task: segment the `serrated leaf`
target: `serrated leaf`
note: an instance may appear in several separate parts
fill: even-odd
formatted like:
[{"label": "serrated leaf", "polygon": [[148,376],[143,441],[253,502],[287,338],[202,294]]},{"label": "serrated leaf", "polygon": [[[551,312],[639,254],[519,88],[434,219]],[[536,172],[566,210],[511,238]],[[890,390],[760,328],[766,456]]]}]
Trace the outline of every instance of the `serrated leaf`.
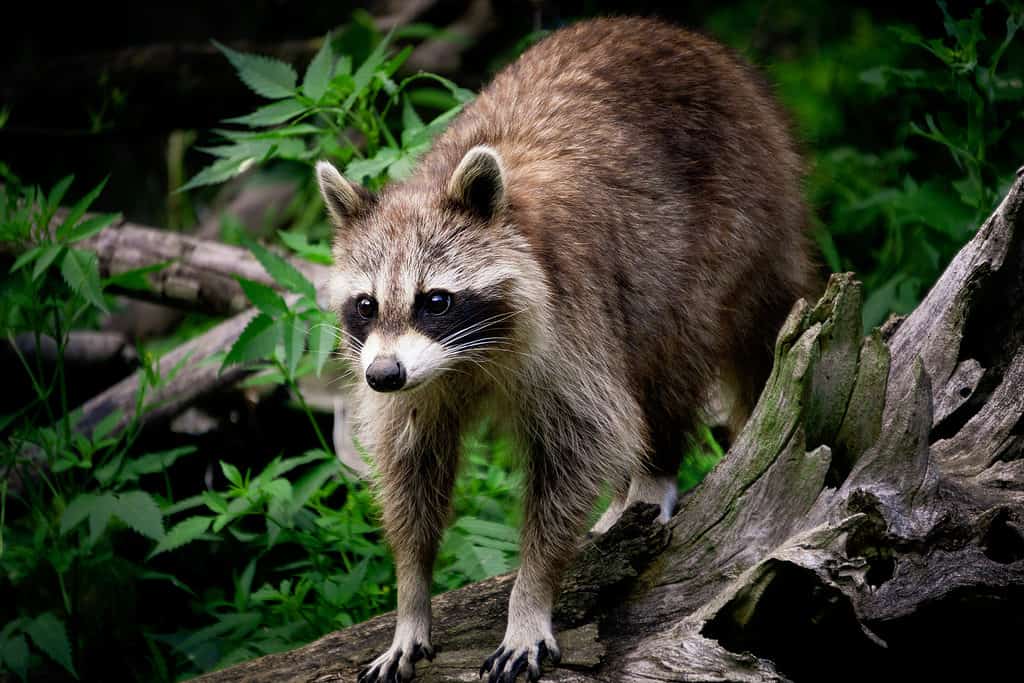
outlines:
[{"label": "serrated leaf", "polygon": [[402,122],[403,132],[408,130],[422,128],[424,123],[413,106],[408,96],[403,98]]},{"label": "serrated leaf", "polygon": [[461,517],[455,525],[464,530],[474,537],[485,537],[500,540],[511,543],[516,543],[518,540],[518,531],[514,528],[504,524],[488,521],[473,517]]},{"label": "serrated leaf", "polygon": [[308,341],[310,353],[314,360],[315,372],[319,377],[326,362],[336,347],[338,339],[336,318],[331,313],[325,313],[310,326]]},{"label": "serrated leaf", "polygon": [[390,165],[399,159],[401,154],[400,150],[389,147],[380,149],[373,157],[366,159],[355,159],[346,166],[345,175],[357,182],[363,182],[367,178],[373,179],[387,170]]},{"label": "serrated leaf", "polygon": [[95,254],[75,249],[68,249],[62,261],[61,270],[64,280],[72,290],[79,294],[95,307],[103,311],[107,311],[106,304],[103,299],[97,259]]},{"label": "serrated leaf", "polygon": [[220,464],[222,471],[230,483],[237,487],[242,488],[244,484],[242,476],[237,467],[229,463],[221,461]]},{"label": "serrated leaf", "polygon": [[35,264],[32,275],[32,279],[36,280],[48,270],[51,265],[57,258],[63,254],[65,248],[60,245],[53,245],[46,247],[42,247]]},{"label": "serrated leaf", "polygon": [[316,299],[316,290],[313,284],[289,262],[260,244],[251,240],[244,240],[245,246],[250,250],[273,280],[285,289],[306,296],[312,300]]},{"label": "serrated leaf", "polygon": [[95,199],[99,196],[107,182],[108,178],[104,178],[101,182],[71,208],[63,221],[56,231],[57,236],[61,238],[65,238],[69,230],[75,226]]},{"label": "serrated leaf", "polygon": [[237,123],[253,127],[277,125],[285,122],[307,111],[307,106],[294,99],[287,99],[264,106],[249,114],[224,120],[229,123]]},{"label": "serrated leaf", "polygon": [[307,327],[303,320],[295,316],[290,316],[284,320],[283,331],[284,353],[285,366],[288,378],[293,379],[304,350],[307,333]]},{"label": "serrated leaf", "polygon": [[90,532],[89,539],[90,545],[95,543],[105,531],[110,519],[113,515],[117,505],[116,497],[111,493],[95,496],[90,506],[88,515]]},{"label": "serrated leaf", "polygon": [[51,212],[57,208],[65,195],[74,178],[74,175],[67,175],[54,185],[46,199],[46,206],[48,211]]},{"label": "serrated leaf", "polygon": [[30,249],[22,253],[15,261],[8,273],[13,273],[19,270],[39,257],[39,256],[46,247],[38,246]]},{"label": "serrated leaf", "polygon": [[304,123],[262,131],[253,131],[249,132],[225,129],[216,129],[212,131],[228,140],[238,142],[246,142],[264,140],[274,140],[282,138],[289,138],[322,133],[321,129],[310,124]]},{"label": "serrated leaf", "polygon": [[239,277],[235,277],[249,301],[260,311],[272,317],[288,312],[288,308],[283,298],[272,288],[266,285]]},{"label": "serrated leaf", "polygon": [[283,243],[291,249],[307,260],[324,265],[331,265],[332,261],[331,251],[329,245],[325,244],[311,244],[304,233],[280,230],[278,234]]},{"label": "serrated leaf", "polygon": [[61,534],[65,534],[83,521],[88,517],[96,496],[94,494],[84,493],[79,495],[68,504],[62,515],[60,529]]},{"label": "serrated leaf", "polygon": [[249,322],[224,359],[222,368],[232,364],[265,359],[271,356],[280,337],[281,326],[271,318],[262,313]]},{"label": "serrated leaf", "polygon": [[151,264],[112,275],[103,281],[104,287],[108,287],[115,286],[123,289],[127,289],[137,291],[152,291],[152,286],[147,275],[161,270],[170,265],[173,261],[166,261],[161,263]]},{"label": "serrated leaf", "polygon": [[118,494],[114,514],[132,529],[140,534],[159,541],[164,536],[164,532],[160,508],[150,494],[142,491],[134,491]]},{"label": "serrated leaf", "polygon": [[67,236],[67,242],[72,243],[89,237],[97,233],[110,226],[112,223],[120,218],[120,213],[109,213],[92,216],[70,229],[70,231]]},{"label": "serrated leaf", "polygon": [[377,70],[386,60],[386,55],[392,33],[388,33],[378,44],[356,71],[353,77],[353,89],[342,105],[342,109],[347,112],[355,101],[371,82]]},{"label": "serrated leaf", "polygon": [[176,191],[181,192],[197,187],[219,183],[234,177],[246,170],[256,160],[252,157],[244,157],[242,158],[233,158],[219,159],[203,169]]},{"label": "serrated leaf", "polygon": [[184,446],[160,452],[149,453],[128,461],[121,476],[123,480],[135,479],[142,475],[156,473],[166,470],[179,458],[193,453],[197,450],[195,446]]},{"label": "serrated leaf", "polygon": [[212,41],[214,45],[225,55],[235,68],[241,80],[254,92],[269,99],[279,99],[291,96],[295,91],[297,75],[294,69],[284,62],[270,57],[239,52],[227,47],[216,41]]},{"label": "serrated leaf", "polygon": [[334,59],[329,33],[325,38],[321,47],[308,66],[303,79],[302,88],[305,95],[315,101],[319,101],[325,93],[331,78]]},{"label": "serrated leaf", "polygon": [[205,516],[196,516],[183,520],[169,529],[148,557],[150,558],[161,553],[176,549],[199,538],[207,531],[213,518]]},{"label": "serrated leaf", "polygon": [[27,674],[29,654],[27,642],[23,635],[19,634],[17,636],[4,640],[0,645],[0,660],[7,669],[13,672],[22,680],[27,680]]},{"label": "serrated leaf", "polygon": [[50,613],[44,613],[29,623],[26,630],[32,641],[39,649],[77,678],[79,678],[71,660],[71,648],[63,622]]}]

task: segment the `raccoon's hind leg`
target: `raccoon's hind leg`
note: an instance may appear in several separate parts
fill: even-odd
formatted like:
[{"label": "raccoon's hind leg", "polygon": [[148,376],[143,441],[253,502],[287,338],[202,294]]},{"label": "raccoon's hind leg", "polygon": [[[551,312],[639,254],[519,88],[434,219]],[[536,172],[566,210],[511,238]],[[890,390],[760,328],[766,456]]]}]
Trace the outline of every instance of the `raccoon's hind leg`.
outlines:
[{"label": "raccoon's hind leg", "polygon": [[454,417],[425,416],[423,410],[419,422],[410,417],[405,425],[397,424],[375,449],[385,534],[393,551],[397,577],[397,620],[392,646],[360,672],[357,683],[387,683],[412,680],[416,662],[424,658],[433,659],[434,653],[430,638],[431,620],[430,592],[433,566],[439,541],[449,517],[451,494],[457,469],[459,423]]},{"label": "raccoon's hind leg", "polygon": [[652,434],[651,439],[653,446],[649,461],[640,471],[633,473],[627,489],[617,491],[608,507],[591,529],[591,533],[602,534],[608,531],[619,519],[624,511],[637,502],[651,503],[659,506],[660,510],[658,521],[666,523],[671,519],[678,499],[678,470],[683,454],[684,439],[679,431],[679,424],[672,426],[662,423],[662,428]]}]

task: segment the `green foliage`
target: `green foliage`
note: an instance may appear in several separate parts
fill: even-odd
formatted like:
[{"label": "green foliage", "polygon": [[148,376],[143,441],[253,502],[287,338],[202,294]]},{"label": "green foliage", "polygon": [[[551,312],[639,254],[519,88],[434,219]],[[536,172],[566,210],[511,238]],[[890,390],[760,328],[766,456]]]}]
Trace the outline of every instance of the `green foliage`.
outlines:
[{"label": "green foliage", "polygon": [[[256,312],[221,364],[260,364],[248,386],[283,385],[308,420],[319,447],[255,459],[186,444],[160,451],[141,443],[138,420],[115,412],[86,431],[69,404],[63,357],[70,331],[91,326],[115,304],[104,292],[113,285],[145,288],[148,268],[104,280],[95,258],[78,243],[115,221],[116,215],[88,215],[103,183],[72,204],[70,175],[48,190],[26,186],[0,162],[0,240],[24,246],[0,285],[0,320],[5,338],[23,334],[56,341],[58,362],[51,369],[21,354],[17,366],[33,387],[24,405],[0,419],[0,593],[13,599],[0,601],[0,669],[20,678],[109,677],[89,656],[114,640],[126,654],[118,674],[145,680],[172,680],[294,646],[394,607],[394,566],[382,539],[371,491],[334,457],[297,384],[305,374],[321,372],[333,354],[339,322],[317,306],[315,287],[279,251],[248,239],[240,227],[226,223],[233,239],[249,248],[276,286],[239,280]],[[880,30],[858,9],[837,35],[815,36],[825,23],[808,1],[779,8],[777,22],[797,26],[812,39],[742,44],[762,4],[742,1],[714,13],[710,29],[766,64],[810,145],[810,196],[820,218],[816,235],[831,269],[855,269],[867,285],[866,325],[911,308],[988,211],[1024,156],[1019,5],[990,3],[960,19],[938,4],[944,37],[935,39],[906,26]],[[303,259],[330,263],[321,210],[309,168],[325,156],[372,190],[403,176],[472,94],[430,73],[395,79],[409,49],[396,52],[360,14],[350,25],[326,38],[307,68],[299,71],[277,60],[218,47],[252,91],[267,101],[256,111],[231,119],[207,152],[215,159],[182,189],[220,183],[256,166],[302,179],[279,242]],[[455,520],[440,547],[433,588],[440,592],[514,568],[517,564],[521,482],[511,444],[485,424],[466,438],[464,468],[455,487]],[[191,319],[171,340],[149,344],[142,356],[144,378],[136,404],[174,375],[160,376],[154,356],[216,321]],[[708,430],[702,430],[679,475],[681,489],[695,486],[723,454]],[[181,473],[202,461],[211,463],[200,488],[187,488]],[[40,471],[18,492],[8,487],[9,474],[29,466]],[[120,621],[105,610],[126,599],[139,607]],[[72,206],[56,221],[58,205]],[[430,34],[414,26],[406,36]]]},{"label": "green foliage", "polygon": [[[245,128],[217,130],[221,143],[203,150],[217,158],[183,186],[183,190],[226,181],[255,164],[280,159],[309,165],[323,156],[334,159],[352,179],[366,183],[375,190],[388,180],[404,177],[435,136],[472,97],[472,93],[439,76],[420,72],[396,82],[393,77],[412,51],[408,46],[393,56],[389,50],[391,35],[380,38],[364,16],[359,15],[340,40],[328,35],[305,71],[300,85],[294,68],[274,58],[240,53],[215,42],[235,68],[241,80],[256,94],[274,101],[254,112],[225,121]],[[422,97],[422,83],[441,87],[440,99],[435,92],[432,101],[441,103],[445,111],[426,124],[414,110],[412,98]],[[365,43],[374,46],[361,60],[337,52],[336,45],[349,42]],[[395,123],[389,121],[389,114],[397,107],[402,112],[396,136]],[[353,142],[353,133],[358,134],[360,145]]]},{"label": "green foliage", "polygon": [[[796,113],[800,130],[809,143],[810,173],[809,194],[816,216],[818,241],[826,264],[831,271],[853,270],[865,284],[864,328],[881,324],[888,315],[912,310],[958,250],[994,208],[1024,156],[1024,122],[1019,105],[1024,98],[1020,33],[1024,10],[1020,4],[990,2],[961,19],[953,16],[943,1],[929,11],[942,20],[943,38],[927,37],[911,26],[876,27],[866,11],[855,11],[844,33],[824,40],[806,27],[807,43],[784,53],[756,57],[766,62],[786,104]],[[810,10],[805,7],[794,11],[793,22]]]}]

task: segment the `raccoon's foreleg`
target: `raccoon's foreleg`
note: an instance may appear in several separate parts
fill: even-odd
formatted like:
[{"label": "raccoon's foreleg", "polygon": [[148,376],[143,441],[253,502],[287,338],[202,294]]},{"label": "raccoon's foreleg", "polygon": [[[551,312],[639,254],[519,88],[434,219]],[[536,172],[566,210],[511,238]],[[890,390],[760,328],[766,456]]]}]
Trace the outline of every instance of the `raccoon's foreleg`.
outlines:
[{"label": "raccoon's foreleg", "polygon": [[562,445],[537,447],[528,464],[521,551],[521,565],[510,597],[507,629],[501,645],[483,664],[480,673],[489,672],[488,682],[512,682],[523,672],[531,682],[539,679],[541,661],[548,655],[557,664],[560,658],[560,651],[552,631],[551,611],[564,569],[575,554],[582,526],[602,485],[585,465],[595,460],[579,450],[587,444],[583,439],[569,437],[562,440]]},{"label": "raccoon's foreleg", "polygon": [[377,449],[376,457],[379,473],[380,494],[385,532],[394,556],[397,578],[397,621],[392,646],[362,671],[358,678],[359,683],[371,683],[412,680],[416,664],[421,658],[433,659],[434,651],[430,638],[431,618],[430,592],[433,566],[439,541],[449,517],[451,496],[457,465],[458,430],[453,424],[447,432],[445,427],[433,429],[430,438],[421,437],[405,448]]}]

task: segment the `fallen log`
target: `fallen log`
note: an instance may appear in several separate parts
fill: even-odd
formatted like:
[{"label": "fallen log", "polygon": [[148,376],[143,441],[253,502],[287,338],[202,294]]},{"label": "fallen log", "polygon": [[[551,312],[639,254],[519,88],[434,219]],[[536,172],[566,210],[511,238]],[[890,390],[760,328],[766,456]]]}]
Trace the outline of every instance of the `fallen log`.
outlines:
[{"label": "fallen log", "polygon": [[[1024,181],[1020,177],[996,211],[961,251],[914,314],[861,339],[861,289],[850,275],[835,275],[820,302],[796,304],[777,339],[774,369],[753,415],[721,463],[688,495],[665,528],[651,522],[654,511],[635,507],[605,536],[587,542],[564,584],[554,617],[564,657],[559,667],[545,666],[545,681],[685,681],[842,680],[912,673],[917,679],[1005,677],[1015,665],[1024,612]],[[434,597],[433,641],[440,651],[434,662],[418,664],[419,681],[474,681],[479,664],[502,638],[511,574]],[[354,680],[357,671],[390,644],[395,615],[387,614],[326,636],[302,648],[249,661],[199,678],[205,682]]]},{"label": "fallen log", "polygon": [[[236,279],[240,277],[271,286],[277,286],[252,254],[246,249],[217,242],[122,221],[75,245],[97,253],[102,277],[109,277],[135,269],[162,264],[167,266],[147,275],[150,290],[114,288],[116,292],[134,298],[217,315],[228,315],[240,312],[251,306]],[[314,283],[326,277],[326,267],[294,258],[292,264]]]}]

